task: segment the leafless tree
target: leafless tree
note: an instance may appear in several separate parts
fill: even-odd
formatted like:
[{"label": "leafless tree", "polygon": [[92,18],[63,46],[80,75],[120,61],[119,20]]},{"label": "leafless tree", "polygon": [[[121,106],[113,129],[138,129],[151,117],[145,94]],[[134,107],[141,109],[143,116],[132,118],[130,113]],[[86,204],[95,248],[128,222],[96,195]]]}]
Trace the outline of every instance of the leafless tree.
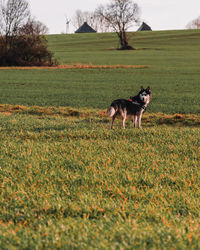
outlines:
[{"label": "leafless tree", "polygon": [[109,24],[106,19],[99,15],[97,14],[99,13],[93,12],[93,15],[91,21],[91,25],[90,23],[91,27],[92,27],[98,32],[110,32],[112,31],[109,25]]},{"label": "leafless tree", "polygon": [[103,18],[104,18],[109,25],[112,29],[114,31],[115,31],[119,38],[120,42],[120,49],[133,49],[133,47],[132,47],[128,44],[127,31],[134,23],[138,23],[139,22],[140,10],[138,4],[133,2],[132,0],[111,0],[111,2],[105,6],[101,5],[96,9],[96,13]]},{"label": "leafless tree", "polygon": [[200,29],[200,16],[198,17],[187,24],[186,28],[191,29]]},{"label": "leafless tree", "polygon": [[27,1],[25,0],[9,0],[6,2],[5,0],[1,0],[0,3],[0,34],[4,36],[5,36],[6,39],[13,36],[17,35],[18,30],[25,24],[30,17],[29,5]]},{"label": "leafless tree", "polygon": [[28,35],[33,36],[38,35],[38,36],[40,35],[44,35],[48,33],[48,28],[42,23],[41,22],[31,18],[29,18],[27,22],[23,26],[18,29],[18,35]]},{"label": "leafless tree", "polygon": [[75,28],[77,29],[85,22],[89,23],[87,24],[89,25],[98,32],[107,32],[111,31],[108,23],[103,17],[99,15],[95,12],[84,11],[78,10],[75,13],[75,14],[72,19],[72,23]]},{"label": "leafless tree", "polygon": [[84,12],[83,12],[80,10],[76,10],[76,11],[73,17],[72,18],[72,22],[73,26],[77,29],[87,20],[85,20],[85,16]]}]

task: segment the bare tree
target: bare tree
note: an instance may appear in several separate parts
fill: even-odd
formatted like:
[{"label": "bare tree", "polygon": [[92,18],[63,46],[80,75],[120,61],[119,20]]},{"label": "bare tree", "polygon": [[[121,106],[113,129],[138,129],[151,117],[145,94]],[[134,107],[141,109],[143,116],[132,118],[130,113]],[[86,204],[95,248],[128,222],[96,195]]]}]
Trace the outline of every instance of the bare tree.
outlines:
[{"label": "bare tree", "polygon": [[96,30],[98,32],[111,32],[111,28],[110,28],[109,24],[106,19],[99,15],[97,14],[99,13],[93,12],[92,19],[91,17],[91,22],[90,26]]},{"label": "bare tree", "polygon": [[138,23],[139,21],[140,10],[138,5],[131,0],[111,0],[110,4],[108,4],[105,6],[102,5],[98,7],[96,11],[97,15],[98,15],[104,18],[112,29],[114,31],[115,31],[119,38],[121,47],[119,48],[122,49],[133,49],[133,47],[132,47],[128,44],[127,31],[134,23]]},{"label": "bare tree", "polygon": [[198,17],[187,24],[186,28],[191,29],[200,29],[200,16]]},{"label": "bare tree", "polygon": [[84,13],[80,10],[76,10],[76,11],[73,17],[72,18],[72,25],[77,29],[85,22],[86,22],[84,15]]},{"label": "bare tree", "polygon": [[18,29],[18,35],[26,35],[33,36],[38,35],[36,36],[43,35],[44,35],[48,33],[48,29],[44,24],[39,21],[35,20],[31,18],[29,18],[27,22],[23,26]]},{"label": "bare tree", "polygon": [[27,1],[25,0],[9,0],[6,2],[5,0],[1,0],[0,5],[0,34],[4,36],[5,36],[6,39],[13,36],[17,35],[18,30],[25,24],[30,17],[29,5]]},{"label": "bare tree", "polygon": [[109,25],[107,21],[101,16],[96,13],[97,12],[92,12],[77,10],[75,13],[75,14],[72,19],[72,23],[75,28],[77,29],[85,22],[89,23],[87,24],[89,25],[98,32],[107,32],[111,31],[109,27]]}]

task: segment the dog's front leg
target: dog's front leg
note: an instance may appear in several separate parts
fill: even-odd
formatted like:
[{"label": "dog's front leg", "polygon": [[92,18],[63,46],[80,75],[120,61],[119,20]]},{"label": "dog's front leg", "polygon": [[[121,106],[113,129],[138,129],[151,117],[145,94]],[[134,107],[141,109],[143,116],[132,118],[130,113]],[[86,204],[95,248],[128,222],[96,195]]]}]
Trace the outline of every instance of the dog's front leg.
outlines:
[{"label": "dog's front leg", "polygon": [[142,114],[141,112],[138,116],[138,120],[137,118],[138,122],[138,127],[140,130],[141,126],[141,122]]},{"label": "dog's front leg", "polygon": [[137,121],[137,116],[135,114],[133,117],[133,126],[135,129]]},{"label": "dog's front leg", "polygon": [[125,122],[126,118],[123,118],[122,122],[122,126],[125,130]]},{"label": "dog's front leg", "polygon": [[125,114],[122,118],[122,126],[125,130],[125,126],[126,116]]}]

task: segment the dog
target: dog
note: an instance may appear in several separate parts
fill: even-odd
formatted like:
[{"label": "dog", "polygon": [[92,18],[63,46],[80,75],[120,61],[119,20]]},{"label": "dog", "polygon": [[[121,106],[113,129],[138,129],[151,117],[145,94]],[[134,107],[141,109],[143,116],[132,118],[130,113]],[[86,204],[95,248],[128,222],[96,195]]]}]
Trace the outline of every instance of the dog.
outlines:
[{"label": "dog", "polygon": [[125,99],[118,99],[113,101],[108,109],[108,114],[111,118],[111,127],[109,128],[113,129],[113,125],[114,121],[117,116],[121,116],[122,118],[122,127],[125,128],[125,122],[128,115],[132,117],[133,121],[133,127],[136,127],[141,128],[141,121],[142,115],[146,109],[146,108],[150,101],[151,97],[151,91],[149,86],[145,90],[142,86],[141,89],[137,95],[135,96],[129,97],[131,98],[127,100]]}]

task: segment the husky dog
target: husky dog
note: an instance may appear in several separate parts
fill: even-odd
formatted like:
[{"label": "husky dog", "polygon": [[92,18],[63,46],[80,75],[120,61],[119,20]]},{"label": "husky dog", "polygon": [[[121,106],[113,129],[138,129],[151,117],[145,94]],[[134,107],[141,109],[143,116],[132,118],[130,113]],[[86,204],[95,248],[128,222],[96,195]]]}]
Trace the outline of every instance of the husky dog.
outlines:
[{"label": "husky dog", "polygon": [[151,95],[151,91],[149,86],[145,90],[142,86],[139,92],[136,96],[132,96],[129,100],[123,99],[118,99],[113,101],[110,106],[108,110],[108,115],[112,118],[111,123],[111,129],[113,128],[113,124],[115,119],[118,115],[122,117],[122,125],[124,129],[125,127],[125,123],[127,116],[128,115],[132,117],[133,119],[133,126],[136,127],[136,122],[138,128],[141,128],[141,121],[142,115],[150,101]]}]

